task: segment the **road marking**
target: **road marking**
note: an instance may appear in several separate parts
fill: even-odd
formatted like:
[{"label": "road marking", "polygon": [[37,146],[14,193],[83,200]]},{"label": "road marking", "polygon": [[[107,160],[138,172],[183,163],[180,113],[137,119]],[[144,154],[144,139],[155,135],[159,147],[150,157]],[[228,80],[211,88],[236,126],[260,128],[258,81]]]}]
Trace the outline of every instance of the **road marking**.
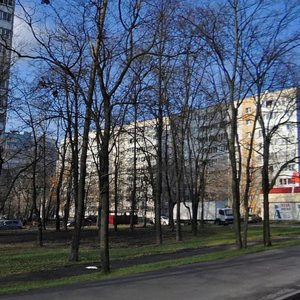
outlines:
[{"label": "road marking", "polygon": [[[300,294],[300,290],[298,289],[290,289],[286,288],[279,291],[277,293],[271,294],[260,299],[261,300],[284,300],[290,297],[294,296],[298,294]],[[300,287],[300,284],[299,286],[296,287]]]}]

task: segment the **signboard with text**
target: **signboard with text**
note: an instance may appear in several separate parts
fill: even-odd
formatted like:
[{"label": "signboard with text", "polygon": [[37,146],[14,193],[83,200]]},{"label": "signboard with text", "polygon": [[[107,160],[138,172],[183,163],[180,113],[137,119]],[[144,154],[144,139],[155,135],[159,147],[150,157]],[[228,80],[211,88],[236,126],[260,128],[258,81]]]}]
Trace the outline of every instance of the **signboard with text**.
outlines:
[{"label": "signboard with text", "polygon": [[273,220],[300,220],[300,203],[289,203],[285,202],[283,203],[270,203],[270,219]]}]

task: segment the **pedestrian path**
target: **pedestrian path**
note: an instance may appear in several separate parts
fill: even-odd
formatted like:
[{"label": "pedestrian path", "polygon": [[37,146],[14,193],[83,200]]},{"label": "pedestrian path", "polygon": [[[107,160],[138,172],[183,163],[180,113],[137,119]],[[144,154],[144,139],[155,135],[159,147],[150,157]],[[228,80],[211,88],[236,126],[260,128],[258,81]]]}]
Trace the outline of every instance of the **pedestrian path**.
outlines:
[{"label": "pedestrian path", "polygon": [[[18,274],[5,277],[0,277],[0,284],[11,284],[21,282],[25,282],[43,280],[52,280],[67,277],[86,274],[97,272],[101,271],[101,267],[100,262],[93,262],[95,263],[81,264],[71,265],[62,267],[62,268],[24,274]],[[111,269],[113,270],[132,266],[137,265],[147,264],[170,260],[183,258],[189,256],[196,256],[205,254],[217,251],[221,251],[235,248],[235,245],[221,245],[223,246],[205,247],[198,248],[192,249],[188,249],[177,251],[172,253],[168,253],[151,255],[143,256],[125,260],[119,260],[111,261]]]}]

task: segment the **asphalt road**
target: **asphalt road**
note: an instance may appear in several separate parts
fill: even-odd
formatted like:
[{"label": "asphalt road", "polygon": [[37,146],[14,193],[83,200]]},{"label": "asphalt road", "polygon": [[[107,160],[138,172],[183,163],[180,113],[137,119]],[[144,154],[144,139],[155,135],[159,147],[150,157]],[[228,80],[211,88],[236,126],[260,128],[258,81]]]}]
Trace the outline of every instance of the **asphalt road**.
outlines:
[{"label": "asphalt road", "polygon": [[[81,299],[88,300],[100,299],[117,300],[186,300],[201,299],[210,300],[215,299],[219,300],[236,299],[262,300],[285,299],[289,295],[300,294],[300,246],[248,255],[241,257],[206,263],[201,263],[185,266],[170,268],[162,271],[149,273],[142,275],[97,282],[92,282],[19,294],[10,296],[0,297],[0,299],[13,300],[17,299],[28,300],[40,299],[47,300],[77,300]],[[300,296],[293,296],[292,299],[300,299]]]}]

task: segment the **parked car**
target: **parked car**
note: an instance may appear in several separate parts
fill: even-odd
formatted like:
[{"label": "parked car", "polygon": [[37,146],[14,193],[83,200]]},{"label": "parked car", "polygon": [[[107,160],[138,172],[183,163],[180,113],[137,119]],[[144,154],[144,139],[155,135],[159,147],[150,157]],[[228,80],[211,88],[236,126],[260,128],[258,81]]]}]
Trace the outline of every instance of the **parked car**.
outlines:
[{"label": "parked car", "polygon": [[[90,226],[92,225],[92,221],[90,219],[86,219],[86,217],[83,221],[82,226]],[[75,225],[75,219],[71,219],[73,220],[69,220],[67,224],[67,227],[74,227]]]},{"label": "parked car", "polygon": [[262,222],[262,218],[260,216],[253,214],[249,214],[248,221],[250,223],[258,223]]},{"label": "parked car", "polygon": [[[165,216],[161,216],[161,225],[169,225],[169,217]],[[155,219],[154,217],[152,221],[150,221],[151,224],[155,224]]]},{"label": "parked car", "polygon": [[91,223],[96,224],[98,219],[98,216],[96,215],[90,215],[85,219],[91,221]]},{"label": "parked car", "polygon": [[0,220],[0,229],[21,229],[23,228],[23,224],[21,220]]}]

